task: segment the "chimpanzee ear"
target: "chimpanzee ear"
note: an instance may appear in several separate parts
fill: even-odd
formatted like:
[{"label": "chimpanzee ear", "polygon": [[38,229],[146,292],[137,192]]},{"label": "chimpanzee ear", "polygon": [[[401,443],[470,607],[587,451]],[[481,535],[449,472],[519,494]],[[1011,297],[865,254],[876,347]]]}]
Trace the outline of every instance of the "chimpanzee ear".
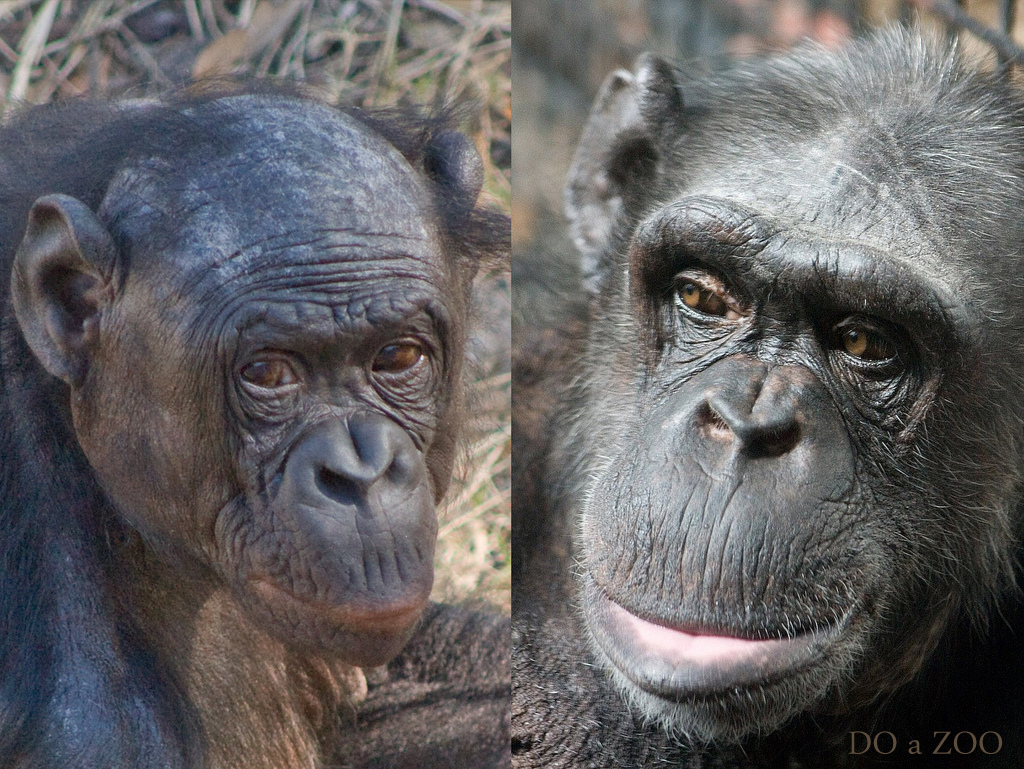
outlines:
[{"label": "chimpanzee ear", "polygon": [[31,349],[47,371],[76,387],[83,381],[88,365],[89,352],[98,339],[100,310],[109,302],[117,249],[108,232],[89,208],[76,199],[65,195],[50,195],[38,199],[31,209],[25,234],[16,255],[12,275],[12,298],[18,322]]},{"label": "chimpanzee ear", "polygon": [[635,74],[622,70],[614,71],[603,83],[586,125],[570,171],[565,197],[566,211],[574,241],[581,254],[582,277],[590,290],[597,291],[608,266],[603,258],[616,222],[625,216],[635,216],[657,181],[661,171],[665,141],[678,133],[682,121],[683,100],[671,66],[667,61],[652,54],[644,54],[636,61]]},{"label": "chimpanzee ear", "polygon": [[444,131],[433,138],[428,147],[424,163],[426,173],[445,190],[447,199],[461,216],[474,207],[484,182],[484,169],[482,161],[471,140],[462,133],[455,131]]}]

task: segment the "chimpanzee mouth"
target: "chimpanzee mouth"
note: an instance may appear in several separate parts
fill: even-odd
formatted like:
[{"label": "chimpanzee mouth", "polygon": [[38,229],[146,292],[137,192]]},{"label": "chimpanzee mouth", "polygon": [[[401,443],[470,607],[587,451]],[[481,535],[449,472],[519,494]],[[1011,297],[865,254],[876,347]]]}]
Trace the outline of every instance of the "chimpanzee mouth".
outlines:
[{"label": "chimpanzee mouth", "polygon": [[799,633],[791,637],[757,638],[725,635],[673,628],[640,618],[598,591],[593,591],[594,608],[588,614],[588,623],[597,645],[619,672],[640,689],[655,696],[674,701],[711,696],[739,689],[765,686],[801,673],[822,662],[830,645],[842,634],[844,624]]}]

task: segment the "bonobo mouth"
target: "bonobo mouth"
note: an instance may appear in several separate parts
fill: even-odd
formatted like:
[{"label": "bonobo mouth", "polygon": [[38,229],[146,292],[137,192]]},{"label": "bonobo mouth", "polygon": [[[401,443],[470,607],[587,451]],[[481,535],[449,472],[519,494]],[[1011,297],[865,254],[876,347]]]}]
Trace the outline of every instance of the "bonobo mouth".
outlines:
[{"label": "bonobo mouth", "polygon": [[693,628],[685,630],[655,623],[638,617],[597,591],[594,596],[594,607],[588,618],[595,641],[611,662],[622,674],[643,691],[670,700],[705,697],[748,687],[763,686],[799,673],[821,661],[828,646],[842,632],[837,628],[804,632],[794,636],[762,639],[714,634]]},{"label": "bonobo mouth", "polygon": [[373,633],[401,633],[410,628],[420,616],[427,602],[427,596],[414,596],[408,599],[392,601],[381,606],[339,606],[302,597],[266,578],[252,578],[249,582],[265,603],[286,605],[292,611],[306,611],[314,613],[318,621],[348,627],[357,627],[362,631]]},{"label": "bonobo mouth", "polygon": [[269,614],[276,623],[284,626],[277,634],[290,643],[301,643],[306,637],[314,647],[334,649],[350,664],[366,667],[381,665],[393,658],[405,645],[429,600],[429,588],[411,595],[374,605],[358,602],[339,604],[316,600],[296,594],[270,577],[252,577],[247,580],[248,587],[257,599],[255,608],[263,615]]}]

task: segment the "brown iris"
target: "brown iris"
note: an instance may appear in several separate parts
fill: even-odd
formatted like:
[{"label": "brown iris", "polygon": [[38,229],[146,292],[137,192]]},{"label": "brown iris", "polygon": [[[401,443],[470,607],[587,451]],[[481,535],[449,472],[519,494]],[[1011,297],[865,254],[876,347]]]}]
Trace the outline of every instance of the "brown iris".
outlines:
[{"label": "brown iris", "polygon": [[420,344],[410,341],[403,341],[390,344],[382,348],[375,356],[372,367],[374,372],[389,374],[401,373],[414,367],[423,357],[423,349]]},{"label": "brown iris", "polygon": [[736,302],[721,283],[716,279],[709,278],[706,282],[685,276],[677,281],[677,292],[682,303],[692,310],[705,315],[733,320],[740,318],[742,314]]},{"label": "brown iris", "polygon": [[891,359],[896,356],[896,350],[893,344],[882,335],[874,331],[861,327],[847,327],[842,329],[838,329],[840,345],[847,354],[855,358],[866,361],[882,361]]},{"label": "brown iris", "polygon": [[275,357],[269,357],[254,360],[241,369],[241,377],[247,382],[258,387],[269,389],[284,387],[296,383],[298,378],[292,366],[283,358]]}]

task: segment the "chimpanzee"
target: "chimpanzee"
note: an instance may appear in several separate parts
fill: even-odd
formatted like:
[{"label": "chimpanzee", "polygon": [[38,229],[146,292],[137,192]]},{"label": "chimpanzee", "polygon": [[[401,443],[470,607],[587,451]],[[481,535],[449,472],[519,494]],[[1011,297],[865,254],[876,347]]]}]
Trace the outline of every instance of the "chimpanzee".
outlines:
[{"label": "chimpanzee", "polygon": [[[523,767],[692,766],[1024,766],[1024,616],[1020,591],[1024,448],[1024,260],[1024,95],[1012,85],[966,65],[956,46],[913,31],[889,29],[834,53],[810,48],[687,83],[667,62],[650,54],[606,80],[584,131],[565,193],[571,234],[580,253],[578,286],[549,328],[516,331],[516,545],[513,609],[513,766]],[[535,264],[513,272],[518,289]]]},{"label": "chimpanzee", "polygon": [[462,409],[463,353],[471,279],[481,264],[504,258],[509,240],[508,218],[477,205],[483,167],[469,138],[450,128],[451,118],[338,110],[293,90],[228,87],[187,91],[158,102],[75,102],[24,111],[0,129],[0,254],[8,275],[0,340],[0,767],[147,767],[494,766],[508,760],[508,620],[428,603],[436,531],[435,505],[448,487]]}]

